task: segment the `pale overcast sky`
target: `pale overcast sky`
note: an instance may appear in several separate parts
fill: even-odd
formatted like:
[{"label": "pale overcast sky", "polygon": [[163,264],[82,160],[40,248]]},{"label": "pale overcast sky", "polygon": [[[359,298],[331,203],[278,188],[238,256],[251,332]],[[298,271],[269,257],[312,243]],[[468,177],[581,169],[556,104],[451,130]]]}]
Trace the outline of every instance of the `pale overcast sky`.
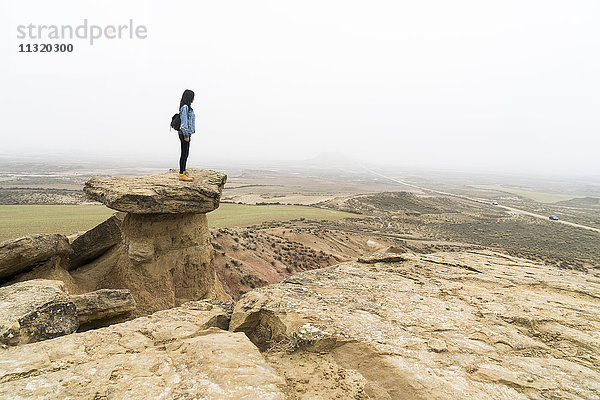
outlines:
[{"label": "pale overcast sky", "polygon": [[[326,151],[338,151],[358,159],[409,166],[484,170],[600,174],[600,1],[585,1],[444,1],[283,1],[160,1],[10,0],[0,4],[2,62],[0,66],[0,154],[23,154],[65,151],[85,158],[89,154],[120,155],[124,158],[173,159],[177,162],[180,141],[168,127],[171,116],[178,111],[180,97],[186,87],[195,91],[196,132],[192,138],[189,164],[200,167],[203,160],[276,160],[309,158]],[[145,25],[147,39],[98,39],[92,46],[85,39],[17,39],[17,25],[82,25],[85,18],[89,25]],[[73,53],[19,53],[19,44],[42,43],[74,44]]]}]

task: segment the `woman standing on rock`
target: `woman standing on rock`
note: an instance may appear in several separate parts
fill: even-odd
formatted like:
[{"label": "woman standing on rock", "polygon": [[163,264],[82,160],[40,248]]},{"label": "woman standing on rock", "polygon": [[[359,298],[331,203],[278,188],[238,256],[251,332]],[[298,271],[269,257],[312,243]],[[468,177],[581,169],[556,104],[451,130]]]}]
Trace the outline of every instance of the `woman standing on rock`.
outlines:
[{"label": "woman standing on rock", "polygon": [[180,103],[180,117],[181,123],[179,131],[179,137],[181,145],[180,167],[179,174],[179,180],[184,181],[193,181],[193,177],[186,176],[186,167],[187,159],[189,154],[190,140],[192,134],[195,133],[195,115],[191,105],[194,100],[194,93],[192,90],[186,89],[183,93]]}]

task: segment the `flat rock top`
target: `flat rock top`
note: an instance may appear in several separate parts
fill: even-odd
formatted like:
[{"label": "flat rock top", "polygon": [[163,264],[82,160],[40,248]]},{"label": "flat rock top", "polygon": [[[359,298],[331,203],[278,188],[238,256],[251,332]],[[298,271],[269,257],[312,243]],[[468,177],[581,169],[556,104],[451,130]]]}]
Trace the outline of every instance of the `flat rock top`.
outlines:
[{"label": "flat rock top", "polygon": [[138,214],[146,214],[165,213],[170,214],[193,213],[206,213],[218,208],[223,188],[227,178],[226,174],[212,170],[193,169],[191,167],[188,171],[189,176],[195,178],[192,182],[178,181],[179,174],[177,170],[172,169],[165,173],[154,175],[130,177],[93,177],[85,183],[84,190],[88,198],[103,203],[110,208],[120,211]]},{"label": "flat rock top", "polygon": [[[455,399],[597,399],[600,393],[600,278],[592,274],[566,270],[496,253],[471,251],[410,256],[406,262],[376,262],[372,264],[348,262],[291,276],[279,284],[267,286],[247,293],[236,303],[229,330],[243,331],[263,349],[278,344],[296,349],[331,354],[340,367],[358,372],[366,382],[365,391],[374,398]],[[316,384],[307,377],[307,389]]]}]

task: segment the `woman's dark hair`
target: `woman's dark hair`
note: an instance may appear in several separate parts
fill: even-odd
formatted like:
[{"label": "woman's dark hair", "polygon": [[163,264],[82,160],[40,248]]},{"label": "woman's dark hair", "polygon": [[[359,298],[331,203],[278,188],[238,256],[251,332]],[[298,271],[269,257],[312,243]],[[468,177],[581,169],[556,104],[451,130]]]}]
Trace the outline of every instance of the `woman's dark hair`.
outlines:
[{"label": "woman's dark hair", "polygon": [[180,109],[185,104],[187,105],[189,110],[193,110],[191,106],[191,103],[194,98],[194,93],[192,90],[186,89],[183,93],[180,103]]}]

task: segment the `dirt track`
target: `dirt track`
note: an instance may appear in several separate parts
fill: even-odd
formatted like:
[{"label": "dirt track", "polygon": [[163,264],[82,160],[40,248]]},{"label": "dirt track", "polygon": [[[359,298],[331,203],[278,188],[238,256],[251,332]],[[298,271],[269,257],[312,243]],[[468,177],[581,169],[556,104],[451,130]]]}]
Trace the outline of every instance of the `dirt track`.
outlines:
[{"label": "dirt track", "polygon": [[[365,170],[373,174],[390,180],[397,183],[424,191],[457,198],[465,200],[489,205],[491,204],[491,200],[473,198],[467,196],[459,195],[447,192],[426,188],[415,185],[393,178],[387,176],[365,168]],[[502,205],[495,206],[517,213],[527,215],[545,220],[548,220],[548,216],[534,213],[524,210]],[[572,226],[593,231],[600,233],[600,229],[567,221],[559,220],[554,222]]]}]

